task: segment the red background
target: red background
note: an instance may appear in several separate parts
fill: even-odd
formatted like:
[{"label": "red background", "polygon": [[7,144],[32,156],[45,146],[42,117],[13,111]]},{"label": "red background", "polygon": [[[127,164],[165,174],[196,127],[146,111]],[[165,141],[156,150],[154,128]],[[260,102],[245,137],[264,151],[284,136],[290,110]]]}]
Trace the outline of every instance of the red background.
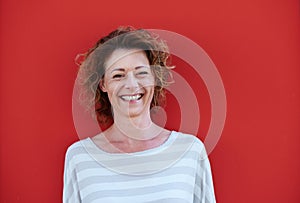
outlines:
[{"label": "red background", "polygon": [[[72,0],[30,1],[1,0],[0,7],[1,32],[0,39],[1,54],[0,85],[1,90],[0,117],[1,136],[0,149],[0,193],[0,202],[61,202],[62,190],[63,163],[66,147],[78,139],[72,119],[71,101],[73,84],[76,77],[76,66],[73,60],[77,54],[86,51],[97,39],[120,25],[131,25],[138,27],[169,30],[186,36],[199,44],[209,55],[217,66],[223,80],[227,96],[228,107],[226,123],[221,139],[210,157],[215,183],[216,196],[219,203],[246,202],[284,202],[295,203],[300,202],[300,162],[299,158],[300,148],[300,21],[298,0],[260,0],[248,1],[234,0],[194,1],[182,1],[178,3],[171,1],[110,1],[90,0],[84,1]],[[204,133],[209,122],[206,116],[202,130]],[[201,112],[208,115],[210,111],[202,107]],[[188,77],[188,71],[181,71]],[[195,83],[200,84],[201,80]]]}]

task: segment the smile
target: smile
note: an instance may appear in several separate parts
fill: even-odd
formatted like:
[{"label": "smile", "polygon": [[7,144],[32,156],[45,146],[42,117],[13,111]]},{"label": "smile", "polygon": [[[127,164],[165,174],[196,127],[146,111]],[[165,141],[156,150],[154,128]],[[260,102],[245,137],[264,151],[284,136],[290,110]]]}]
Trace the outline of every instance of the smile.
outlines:
[{"label": "smile", "polygon": [[141,99],[143,96],[143,94],[136,94],[134,95],[126,95],[120,96],[120,98],[126,101],[133,101]]}]

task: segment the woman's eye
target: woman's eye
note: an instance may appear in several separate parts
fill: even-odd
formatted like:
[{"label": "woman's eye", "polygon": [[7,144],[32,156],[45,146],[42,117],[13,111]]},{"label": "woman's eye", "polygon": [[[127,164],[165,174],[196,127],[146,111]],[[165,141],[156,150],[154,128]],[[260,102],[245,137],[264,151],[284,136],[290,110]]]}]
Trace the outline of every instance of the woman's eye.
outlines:
[{"label": "woman's eye", "polygon": [[143,72],[139,72],[138,75],[145,75],[149,73],[146,71],[141,71]]},{"label": "woman's eye", "polygon": [[115,79],[120,78],[124,76],[123,74],[115,74],[117,75],[113,75],[113,79]]}]

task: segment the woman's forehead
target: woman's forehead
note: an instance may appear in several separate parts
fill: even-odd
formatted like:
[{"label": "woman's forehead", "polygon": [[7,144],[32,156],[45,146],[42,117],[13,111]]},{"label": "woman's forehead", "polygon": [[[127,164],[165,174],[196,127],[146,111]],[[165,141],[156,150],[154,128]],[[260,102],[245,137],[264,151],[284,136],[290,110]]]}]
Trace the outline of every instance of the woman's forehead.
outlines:
[{"label": "woman's forehead", "polygon": [[107,71],[113,68],[132,68],[142,66],[149,66],[149,62],[147,57],[144,51],[139,49],[117,49],[109,56],[105,63],[105,67],[106,71]]}]

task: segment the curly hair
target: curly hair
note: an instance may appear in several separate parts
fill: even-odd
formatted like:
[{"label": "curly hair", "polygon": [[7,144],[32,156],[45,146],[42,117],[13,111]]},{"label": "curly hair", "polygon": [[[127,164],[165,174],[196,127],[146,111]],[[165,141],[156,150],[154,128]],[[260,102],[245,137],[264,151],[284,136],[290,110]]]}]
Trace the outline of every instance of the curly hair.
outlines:
[{"label": "curly hair", "polygon": [[110,102],[107,93],[102,91],[99,85],[100,80],[103,79],[105,72],[105,62],[116,49],[139,49],[144,51],[148,60],[155,77],[155,83],[154,94],[151,103],[151,107],[164,104],[165,98],[165,87],[171,83],[170,78],[171,74],[169,70],[175,66],[168,66],[167,62],[170,55],[166,43],[157,36],[143,29],[138,29],[128,26],[126,27],[120,27],[99,40],[97,42],[94,46],[85,53],[80,55],[83,57],[83,61],[79,65],[78,77],[81,87],[80,96],[80,100],[87,110],[91,112],[93,116],[96,112],[97,119],[100,124],[105,124],[111,121],[113,122],[113,116]]}]

